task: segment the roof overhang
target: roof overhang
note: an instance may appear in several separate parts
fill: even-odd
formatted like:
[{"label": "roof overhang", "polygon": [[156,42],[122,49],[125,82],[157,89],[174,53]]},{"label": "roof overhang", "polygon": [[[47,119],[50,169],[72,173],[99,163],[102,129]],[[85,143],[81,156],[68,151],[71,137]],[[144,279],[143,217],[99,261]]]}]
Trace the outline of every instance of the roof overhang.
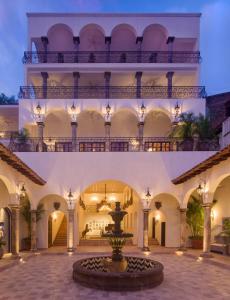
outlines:
[{"label": "roof overhang", "polygon": [[196,166],[174,179],[172,181],[175,185],[183,183],[200,174],[218,164],[225,160],[227,160],[230,156],[230,145],[228,145],[228,146],[211,156],[207,159],[196,165]]},{"label": "roof overhang", "polygon": [[36,184],[41,185],[45,185],[46,181],[43,179],[34,171],[28,166],[17,156],[15,154],[2,144],[0,142],[0,158],[17,171],[23,175]]}]

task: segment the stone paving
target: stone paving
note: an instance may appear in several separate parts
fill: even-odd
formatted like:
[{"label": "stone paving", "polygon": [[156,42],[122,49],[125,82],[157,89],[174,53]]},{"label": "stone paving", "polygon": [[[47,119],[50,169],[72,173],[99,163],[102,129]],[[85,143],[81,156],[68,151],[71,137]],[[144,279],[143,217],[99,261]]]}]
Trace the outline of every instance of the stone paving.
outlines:
[{"label": "stone paving", "polygon": [[95,290],[83,287],[72,281],[72,266],[73,262],[81,258],[89,256],[90,255],[76,254],[71,256],[58,254],[45,254],[41,255],[37,255],[8,269],[4,270],[0,273],[0,300],[23,299],[23,300],[52,299],[57,300],[70,299],[99,300],[103,299],[112,300],[123,300],[127,299],[136,300],[181,300],[202,300],[211,299],[225,300],[230,299],[230,286],[229,282],[230,274],[230,269],[228,265],[224,268],[203,262],[199,262],[192,258],[184,256],[178,256],[171,254],[152,254],[148,257],[157,260],[163,263],[165,267],[164,273],[166,278],[161,285],[153,289],[136,292],[109,292]]}]

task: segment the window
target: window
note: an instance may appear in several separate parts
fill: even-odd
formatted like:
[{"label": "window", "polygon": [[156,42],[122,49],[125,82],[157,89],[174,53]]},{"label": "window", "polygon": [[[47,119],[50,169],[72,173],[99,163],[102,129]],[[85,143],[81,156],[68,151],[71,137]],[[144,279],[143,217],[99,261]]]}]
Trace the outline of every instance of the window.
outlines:
[{"label": "window", "polygon": [[127,142],[111,142],[111,144],[110,148],[112,152],[128,152],[129,150],[129,143]]},{"label": "window", "polygon": [[103,142],[83,142],[79,143],[79,151],[82,152],[104,152],[105,150],[105,143]]},{"label": "window", "polygon": [[166,152],[170,151],[170,143],[168,142],[146,142],[144,146],[144,150],[150,152]]}]

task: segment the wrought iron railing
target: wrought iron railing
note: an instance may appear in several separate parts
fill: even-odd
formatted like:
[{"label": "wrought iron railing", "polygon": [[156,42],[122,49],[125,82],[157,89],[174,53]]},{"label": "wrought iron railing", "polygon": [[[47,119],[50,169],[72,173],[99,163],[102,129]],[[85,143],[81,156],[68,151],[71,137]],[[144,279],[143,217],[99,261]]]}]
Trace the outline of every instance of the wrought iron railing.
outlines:
[{"label": "wrought iron railing", "polygon": [[206,96],[205,87],[203,86],[175,86],[171,87],[163,86],[144,86],[140,87],[130,86],[112,86],[108,87],[100,86],[81,86],[77,87],[71,86],[50,86],[46,87],[40,86],[20,86],[19,98],[28,99],[41,99],[45,98],[52,99],[71,99],[75,98],[84,99],[96,99],[100,98],[123,99],[133,99],[137,98],[150,99],[159,99],[174,98],[178,99],[191,98],[203,98]]},{"label": "wrought iron railing", "polygon": [[162,137],[146,137],[142,138],[132,137],[113,137],[109,138],[101,137],[80,137],[75,139],[71,138],[50,137],[46,137],[42,139],[36,138],[29,138],[25,141],[12,137],[8,142],[7,146],[14,152],[108,152],[159,152],[182,151],[215,151],[219,150],[219,144],[218,140],[202,139],[197,140]]},{"label": "wrought iron railing", "polygon": [[41,52],[33,52],[27,51],[24,52],[23,61],[24,64],[54,63],[199,63],[201,59],[199,51],[172,51],[174,52],[166,51],[108,51],[77,51],[69,51],[59,52],[55,51]]}]

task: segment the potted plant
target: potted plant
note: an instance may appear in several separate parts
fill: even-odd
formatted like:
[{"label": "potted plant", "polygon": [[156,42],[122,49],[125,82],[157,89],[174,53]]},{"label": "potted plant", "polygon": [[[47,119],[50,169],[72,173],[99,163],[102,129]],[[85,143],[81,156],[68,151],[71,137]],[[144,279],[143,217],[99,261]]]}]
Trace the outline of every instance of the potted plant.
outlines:
[{"label": "potted plant", "polygon": [[[30,250],[31,246],[31,207],[29,199],[27,195],[21,199],[21,206],[20,210],[21,214],[24,218],[24,219],[27,224],[28,231],[28,235],[27,237],[22,239],[22,246],[23,250]],[[38,205],[36,211],[36,222],[38,222],[42,217],[43,212],[44,214],[43,204],[41,203],[39,204]]]},{"label": "potted plant", "polygon": [[3,256],[4,252],[3,246],[7,244],[6,243],[3,239],[3,237],[0,237],[0,260]]},{"label": "potted plant", "polygon": [[191,240],[192,248],[197,249],[202,249],[203,241],[203,232],[204,216],[203,209],[201,201],[194,196],[190,196],[192,197],[188,203],[186,215],[186,221],[190,229],[191,233],[190,240]]},{"label": "potted plant", "polygon": [[29,146],[28,142],[29,138],[29,133],[28,129],[24,128],[23,128],[16,134],[16,138],[17,146],[19,151],[23,151],[25,152],[29,151],[30,144]]}]

